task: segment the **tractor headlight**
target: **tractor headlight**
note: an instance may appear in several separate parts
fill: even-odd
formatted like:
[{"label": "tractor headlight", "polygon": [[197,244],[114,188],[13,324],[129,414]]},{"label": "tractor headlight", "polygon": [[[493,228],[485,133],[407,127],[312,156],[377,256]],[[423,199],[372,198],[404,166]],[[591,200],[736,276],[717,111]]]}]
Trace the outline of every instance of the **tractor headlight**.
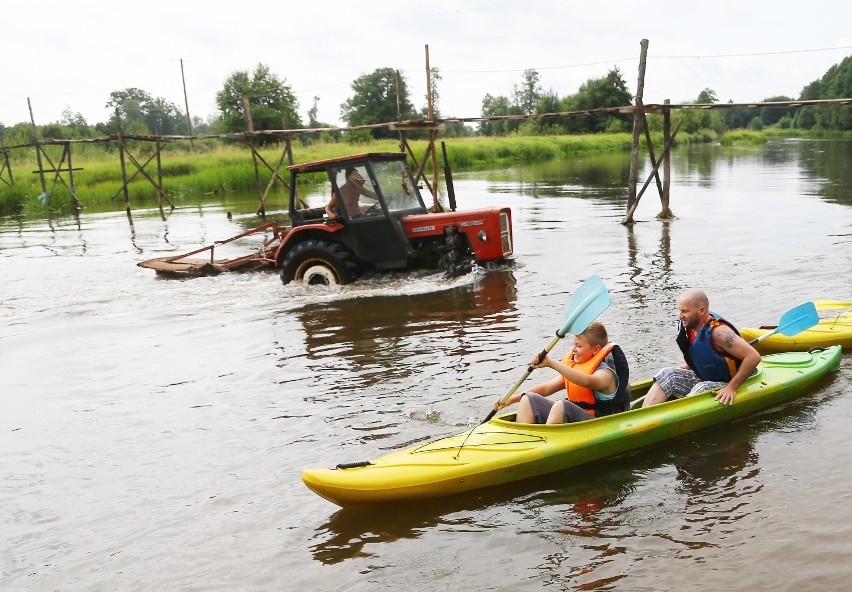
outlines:
[{"label": "tractor headlight", "polygon": [[501,236],[501,243],[504,256],[511,254],[512,250],[512,240],[509,219],[507,212],[501,212],[499,216]]}]

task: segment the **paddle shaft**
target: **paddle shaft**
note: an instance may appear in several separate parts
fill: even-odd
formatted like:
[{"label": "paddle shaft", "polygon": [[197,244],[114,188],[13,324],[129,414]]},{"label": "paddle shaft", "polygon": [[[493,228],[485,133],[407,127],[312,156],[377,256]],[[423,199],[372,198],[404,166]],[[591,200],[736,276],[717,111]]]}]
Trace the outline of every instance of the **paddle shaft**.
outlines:
[{"label": "paddle shaft", "polygon": [[[539,360],[543,360],[558,342],[568,333],[578,334],[585,330],[610,304],[610,298],[605,286],[599,276],[593,275],[584,282],[572,296],[565,311],[563,326],[556,331],[556,336],[539,355]],[[524,374],[504,397],[500,399],[498,406],[503,406],[534,370],[534,366],[528,366]],[[496,413],[498,409],[492,409],[488,415],[480,424],[488,422]]]},{"label": "paddle shaft", "polygon": [[[522,376],[514,385],[510,390],[500,401],[500,406],[504,405],[509,398],[513,395],[535,369],[531,364]],[[559,341],[561,338],[558,332],[556,336],[538,356],[539,360],[543,360]],[[492,409],[491,411],[482,423],[486,422],[493,418],[497,411],[497,409]]]}]

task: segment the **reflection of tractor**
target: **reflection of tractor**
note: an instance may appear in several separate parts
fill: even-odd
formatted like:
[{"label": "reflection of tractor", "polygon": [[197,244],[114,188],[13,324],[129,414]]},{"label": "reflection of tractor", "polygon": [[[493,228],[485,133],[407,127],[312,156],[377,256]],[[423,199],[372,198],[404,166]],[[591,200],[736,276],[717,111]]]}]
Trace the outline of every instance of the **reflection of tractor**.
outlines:
[{"label": "reflection of tractor", "polygon": [[[212,274],[241,268],[274,265],[280,268],[282,281],[329,285],[350,283],[367,270],[383,271],[414,268],[445,269],[450,276],[466,273],[476,263],[501,261],[513,253],[510,208],[496,208],[455,212],[450,172],[446,174],[452,212],[429,213],[409,168],[404,153],[369,153],[291,166],[289,209],[292,227],[284,228],[270,222],[227,240],[181,255],[149,260],[138,264],[164,275],[192,276]],[[234,259],[214,259],[215,247],[270,231],[272,235],[251,255]],[[298,189],[317,183],[317,174],[323,174],[331,183],[330,207],[303,208]],[[193,258],[209,251],[209,257]]]},{"label": "reflection of tractor", "polygon": [[[499,261],[512,254],[511,212],[508,207],[460,212],[428,213],[403,153],[371,153],[291,166],[290,201],[289,209],[293,228],[283,234],[273,257],[285,283],[296,281],[312,284],[344,284],[354,280],[363,272],[371,269],[379,271],[412,268],[446,269],[451,276],[470,271],[473,262]],[[331,184],[333,210],[330,218],[323,207],[298,209],[301,175],[325,172]]]}]

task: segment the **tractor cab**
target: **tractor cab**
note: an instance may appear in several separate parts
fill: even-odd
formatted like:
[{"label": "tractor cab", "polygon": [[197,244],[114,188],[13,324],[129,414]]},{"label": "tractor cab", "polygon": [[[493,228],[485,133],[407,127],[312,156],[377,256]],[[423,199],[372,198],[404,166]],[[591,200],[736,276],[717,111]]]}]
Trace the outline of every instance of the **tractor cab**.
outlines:
[{"label": "tractor cab", "polygon": [[[508,207],[468,211],[428,212],[407,162],[405,153],[367,153],[290,166],[290,212],[292,228],[282,234],[274,258],[285,284],[295,281],[310,284],[344,284],[354,281],[364,272],[419,268],[445,268],[449,277],[469,272],[474,264],[501,261],[512,254],[511,213]],[[319,180],[329,182],[329,191],[323,205],[305,206],[299,192],[307,194],[306,185],[313,193]]]},{"label": "tractor cab", "polygon": [[[304,224],[316,224],[318,217],[327,224],[344,226],[346,230],[335,237],[354,253],[357,259],[380,270],[406,267],[409,259],[414,253],[401,219],[412,214],[426,214],[427,210],[403,154],[389,153],[368,153],[290,167],[291,181],[290,213],[294,228]],[[297,209],[298,200],[299,175],[324,172],[331,186],[327,208]],[[330,210],[333,215],[329,217],[326,210]]]}]

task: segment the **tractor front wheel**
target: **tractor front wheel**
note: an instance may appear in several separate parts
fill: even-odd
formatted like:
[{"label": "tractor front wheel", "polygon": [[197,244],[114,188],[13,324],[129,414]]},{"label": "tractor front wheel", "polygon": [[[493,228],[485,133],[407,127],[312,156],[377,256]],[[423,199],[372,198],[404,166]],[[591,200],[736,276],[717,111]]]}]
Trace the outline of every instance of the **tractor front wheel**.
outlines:
[{"label": "tractor front wheel", "polygon": [[293,281],[301,282],[307,285],[332,285],[352,283],[358,276],[358,266],[354,254],[341,244],[335,242],[319,239],[310,239],[294,246],[283,258],[281,273],[282,283],[287,284]]}]

